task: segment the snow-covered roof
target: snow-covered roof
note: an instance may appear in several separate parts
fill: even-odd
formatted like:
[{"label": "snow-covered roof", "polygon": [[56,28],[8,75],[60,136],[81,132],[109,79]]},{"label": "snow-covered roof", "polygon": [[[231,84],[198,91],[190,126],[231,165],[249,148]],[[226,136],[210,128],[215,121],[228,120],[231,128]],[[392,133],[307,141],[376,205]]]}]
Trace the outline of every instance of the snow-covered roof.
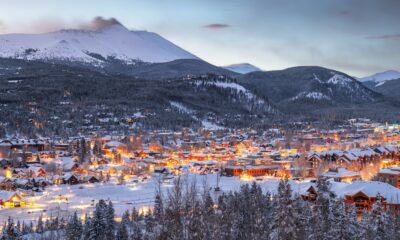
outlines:
[{"label": "snow-covered roof", "polygon": [[340,178],[351,177],[355,177],[360,176],[360,172],[355,172],[348,170],[344,168],[338,168],[337,171],[329,171],[325,173],[324,172],[321,176],[325,177],[334,178]]},{"label": "snow-covered roof", "polygon": [[400,167],[395,167],[393,168],[385,168],[380,170],[379,173],[386,174],[400,175]]},{"label": "snow-covered roof", "polygon": [[356,181],[351,183],[333,183],[331,190],[337,194],[338,196],[353,195],[359,192],[361,192],[371,197],[379,195],[385,198],[387,203],[400,204],[400,189],[397,188],[387,183],[376,181]]},{"label": "snow-covered roof", "polygon": [[6,201],[13,197],[15,195],[21,196],[16,192],[10,191],[0,191],[0,199],[4,201]]},{"label": "snow-covered roof", "polygon": [[105,144],[105,146],[109,148],[115,148],[121,146],[126,146],[126,145],[118,141],[111,141]]}]

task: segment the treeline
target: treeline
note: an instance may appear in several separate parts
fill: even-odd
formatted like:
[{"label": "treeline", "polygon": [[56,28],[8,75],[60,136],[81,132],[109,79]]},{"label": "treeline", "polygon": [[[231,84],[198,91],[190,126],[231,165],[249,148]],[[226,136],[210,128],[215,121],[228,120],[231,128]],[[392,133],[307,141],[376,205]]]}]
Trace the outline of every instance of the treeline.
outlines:
[{"label": "treeline", "polygon": [[342,201],[337,199],[329,189],[329,183],[324,181],[318,181],[317,186],[318,197],[314,203],[304,201],[298,196],[293,194],[291,186],[286,179],[281,181],[276,194],[264,193],[257,183],[241,186],[240,190],[234,192],[222,193],[214,201],[213,194],[206,186],[201,193],[195,183],[188,185],[178,179],[171,190],[163,196],[160,191],[156,196],[153,211],[139,214],[134,208],[131,212],[124,212],[121,221],[116,222],[114,216],[114,209],[111,202],[108,203],[102,200],[97,203],[95,211],[82,222],[76,213],[67,221],[55,219],[44,224],[40,218],[36,226],[15,223],[10,218],[3,232],[1,239],[56,239],[79,240],[84,239],[117,240],[184,239],[219,239],[223,240],[260,239],[277,239],[282,240],[305,239],[315,240],[328,239],[361,239],[365,240],[388,239],[398,239],[400,232],[400,216],[386,211],[378,200],[371,212],[365,212],[360,221],[353,206],[346,206]]}]

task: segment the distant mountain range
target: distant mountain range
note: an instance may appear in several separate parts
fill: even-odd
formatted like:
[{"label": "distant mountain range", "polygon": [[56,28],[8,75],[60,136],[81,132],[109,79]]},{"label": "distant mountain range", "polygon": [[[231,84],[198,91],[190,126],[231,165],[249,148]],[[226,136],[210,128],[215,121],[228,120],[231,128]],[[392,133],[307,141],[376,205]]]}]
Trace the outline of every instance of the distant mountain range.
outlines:
[{"label": "distant mountain range", "polygon": [[[185,115],[192,122],[203,121],[208,115],[223,122],[234,122],[236,117],[243,120],[243,116],[254,118],[286,114],[293,115],[295,119],[301,116],[328,116],[327,113],[342,117],[363,116],[372,116],[385,118],[395,116],[400,102],[400,81],[393,81],[400,73],[395,71],[388,71],[358,80],[342,72],[315,66],[297,67],[276,71],[264,71],[248,63],[220,67],[210,64],[154,33],[143,31],[131,31],[119,24],[115,24],[95,30],[64,30],[42,34],[16,34],[0,35],[0,81],[7,83],[5,89],[0,89],[7,94],[0,96],[0,102],[8,103],[10,97],[23,106],[25,99],[43,98],[39,95],[31,98],[32,86],[45,89],[55,79],[61,79],[62,84],[55,89],[67,89],[69,84],[74,87],[77,78],[82,84],[82,89],[89,89],[96,81],[96,91],[86,91],[84,97],[86,101],[94,103],[103,101],[102,96],[116,101],[129,105],[132,100],[137,108],[151,108],[159,114],[172,107],[176,113]],[[20,91],[27,96],[21,98],[8,82],[22,79],[28,91]],[[107,81],[118,82],[118,87],[108,93],[100,88],[109,88]],[[120,99],[119,92],[129,91],[133,94],[141,95],[140,99],[124,95],[126,99]],[[81,99],[82,91],[71,89]],[[27,80],[35,82],[35,85],[28,84]],[[181,109],[190,109],[186,113]],[[79,76],[85,76],[88,80],[83,79]]]},{"label": "distant mountain range", "polygon": [[283,70],[262,72],[255,72],[246,74],[239,77],[239,82],[248,87],[257,93],[266,97],[284,111],[289,112],[303,112],[306,108],[310,113],[322,109],[327,108],[344,107],[356,104],[368,104],[376,102],[381,99],[381,95],[364,86],[355,79],[341,72],[320,67],[296,67]]},{"label": "distant mountain range", "polygon": [[226,66],[223,66],[223,68],[237,73],[244,74],[257,71],[262,71],[261,69],[255,66],[248,63],[242,63],[238,64],[234,64]]},{"label": "distant mountain range", "polygon": [[379,83],[400,78],[400,72],[398,71],[393,70],[390,70],[386,71],[374,74],[373,75],[361,78],[359,78],[359,81],[364,82],[368,82],[370,81],[375,83]]},{"label": "distant mountain range", "polygon": [[374,74],[374,75],[358,79],[364,84],[364,85],[368,87],[372,90],[382,94],[388,97],[388,98],[397,100],[400,99],[400,72],[398,71],[392,70],[391,70],[383,72]]}]

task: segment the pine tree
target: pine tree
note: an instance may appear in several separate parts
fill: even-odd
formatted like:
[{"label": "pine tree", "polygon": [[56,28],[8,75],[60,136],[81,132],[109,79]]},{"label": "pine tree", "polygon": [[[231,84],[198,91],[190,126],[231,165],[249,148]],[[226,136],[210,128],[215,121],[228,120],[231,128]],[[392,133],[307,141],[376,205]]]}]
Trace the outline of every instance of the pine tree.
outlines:
[{"label": "pine tree", "polygon": [[314,240],[324,239],[328,238],[327,234],[328,234],[330,228],[330,224],[332,217],[331,209],[332,203],[332,199],[334,198],[334,194],[330,190],[330,185],[327,180],[320,178],[317,183],[317,198],[315,203],[313,207],[311,223],[314,228],[313,232],[309,235],[309,239],[316,239]]},{"label": "pine tree", "polygon": [[82,224],[79,218],[78,217],[76,211],[73,216],[70,219],[66,227],[66,239],[69,240],[78,240],[81,238],[82,232]]},{"label": "pine tree", "polygon": [[105,234],[110,228],[106,225],[108,224],[106,215],[108,215],[108,206],[104,200],[100,200],[96,205],[96,206],[95,210],[93,214],[93,218],[91,219],[89,231],[89,239],[107,239],[106,237],[110,236]]},{"label": "pine tree", "polygon": [[387,231],[386,230],[387,216],[385,211],[382,205],[382,198],[381,196],[377,196],[377,200],[375,204],[374,205],[373,209],[370,214],[369,223],[372,229],[370,237],[371,236],[375,240],[381,240],[388,239],[391,237],[386,235]]},{"label": "pine tree", "polygon": [[307,239],[308,237],[308,232],[312,227],[313,226],[309,226],[310,218],[312,214],[311,212],[310,203],[305,201],[300,197],[296,196],[292,204],[293,208],[296,227],[296,235],[298,239]]},{"label": "pine tree", "polygon": [[106,225],[105,232],[105,236],[107,240],[111,240],[114,239],[115,233],[115,219],[114,221],[115,211],[113,205],[111,201],[109,201],[108,205],[106,208],[104,219]]},{"label": "pine tree", "polygon": [[116,239],[119,240],[128,240],[129,237],[128,234],[127,228],[125,224],[121,223],[122,224],[119,224],[117,231]]},{"label": "pine tree", "polygon": [[121,223],[126,225],[127,227],[131,225],[130,215],[128,210],[126,210],[122,216],[121,221]]},{"label": "pine tree", "polygon": [[139,222],[135,221],[132,226],[132,235],[131,239],[134,240],[142,240],[143,238],[143,234],[141,229],[140,224]]},{"label": "pine tree", "polygon": [[161,194],[157,194],[155,197],[154,212],[154,216],[156,220],[156,221],[160,221],[163,217],[163,214],[164,208],[162,199]]},{"label": "pine tree", "polygon": [[42,215],[40,215],[38,221],[36,229],[37,234],[38,233],[43,233],[44,231],[44,226],[42,218]]},{"label": "pine tree", "polygon": [[249,239],[251,236],[251,217],[249,209],[250,205],[250,189],[248,184],[244,184],[246,185],[241,186],[240,192],[236,193],[237,201],[237,206],[235,207],[237,210],[237,215],[235,219],[234,220],[233,230],[234,230],[233,234],[235,239]]},{"label": "pine tree", "polygon": [[228,199],[232,199],[223,193],[218,199],[218,206],[216,216],[217,217],[216,222],[218,223],[215,238],[219,240],[232,239],[232,221],[234,218],[235,212],[233,208],[232,209],[232,204],[228,203]]},{"label": "pine tree", "polygon": [[154,227],[155,229],[155,223],[153,214],[147,214],[145,217],[145,235],[142,237],[146,240],[150,240],[155,238]]},{"label": "pine tree", "polygon": [[12,218],[10,217],[9,216],[7,222],[2,232],[1,240],[18,240],[21,235],[21,233],[14,224],[14,222]]},{"label": "pine tree", "polygon": [[329,230],[328,237],[329,239],[340,240],[349,240],[354,239],[354,231],[350,216],[347,215],[345,210],[343,201],[341,200],[337,200],[339,201],[336,201],[332,209],[332,219],[331,226],[332,226]]},{"label": "pine tree", "polygon": [[83,229],[82,233],[83,239],[89,239],[91,234],[92,227],[91,226],[91,220],[87,214],[85,216],[85,221],[83,227]]},{"label": "pine tree", "polygon": [[81,163],[83,163],[85,159],[87,152],[86,147],[86,143],[85,138],[82,137],[79,144],[79,159]]},{"label": "pine tree", "polygon": [[133,207],[131,213],[131,219],[132,223],[134,221],[138,221],[139,219],[139,214],[135,207]]},{"label": "pine tree", "polygon": [[276,197],[277,204],[273,228],[271,234],[271,238],[274,239],[286,240],[297,239],[296,233],[297,233],[296,225],[294,217],[294,212],[292,206],[292,191],[289,183],[287,179],[284,179],[280,181],[278,188],[278,194]]},{"label": "pine tree", "polygon": [[17,228],[18,232],[22,232],[22,229],[20,221],[17,221],[16,230]]}]

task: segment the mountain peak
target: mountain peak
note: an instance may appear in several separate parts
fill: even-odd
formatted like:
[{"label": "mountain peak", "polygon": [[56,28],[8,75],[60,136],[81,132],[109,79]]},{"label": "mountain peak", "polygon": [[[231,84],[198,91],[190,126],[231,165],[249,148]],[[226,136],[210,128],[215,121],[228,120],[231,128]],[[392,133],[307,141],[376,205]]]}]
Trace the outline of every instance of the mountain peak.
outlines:
[{"label": "mountain peak", "polygon": [[13,58],[33,60],[62,60],[93,63],[97,64],[108,59],[117,59],[128,63],[136,61],[140,61],[154,63],[168,62],[179,59],[198,59],[197,57],[179,47],[155,33],[144,31],[130,31],[115,19],[111,19],[95,18],[91,23],[78,29],[67,29],[54,32],[38,34],[10,34],[0,35],[0,47],[1,45],[0,57],[7,58]]},{"label": "mountain peak", "polygon": [[262,71],[261,69],[251,64],[247,63],[239,63],[237,64],[233,64],[225,66],[222,67],[224,68],[231,71],[238,73],[244,74],[257,71]]},{"label": "mountain peak", "polygon": [[388,70],[386,71],[374,74],[370,76],[365,77],[358,79],[362,82],[366,82],[371,81],[376,82],[376,83],[390,80],[399,79],[400,77],[400,72],[395,70]]}]

